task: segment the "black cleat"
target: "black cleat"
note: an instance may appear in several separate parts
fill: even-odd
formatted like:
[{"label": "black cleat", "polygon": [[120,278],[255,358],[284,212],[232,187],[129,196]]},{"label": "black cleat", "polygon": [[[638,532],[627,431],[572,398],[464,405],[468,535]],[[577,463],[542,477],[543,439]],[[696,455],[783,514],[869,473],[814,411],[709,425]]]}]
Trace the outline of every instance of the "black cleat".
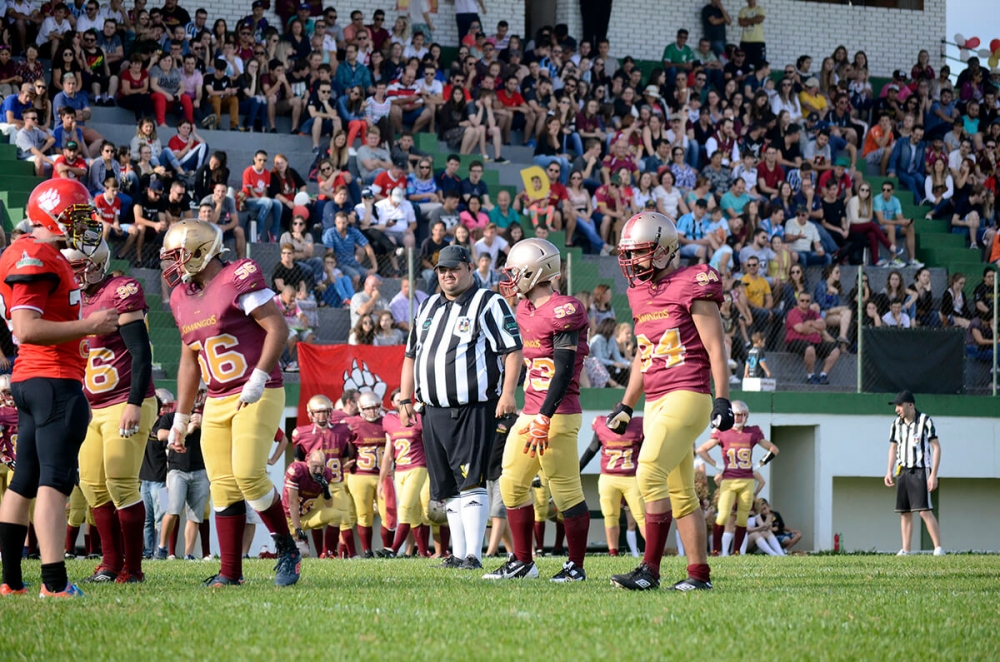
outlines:
[{"label": "black cleat", "polygon": [[586,580],[586,574],[584,568],[577,566],[571,561],[566,561],[559,573],[550,578],[550,582],[561,583],[578,582]]},{"label": "black cleat", "polygon": [[537,578],[539,575],[537,567],[534,562],[525,563],[517,560],[514,554],[509,554],[507,562],[494,571],[483,575],[481,579],[490,580],[521,579],[528,579]]},{"label": "black cleat", "polygon": [[85,579],[83,579],[81,583],[115,583],[118,578],[118,573],[102,567],[98,567],[93,575]]},{"label": "black cleat", "polygon": [[463,561],[453,556],[447,556],[441,563],[431,566],[435,568],[450,569],[457,569],[463,567]]},{"label": "black cleat", "polygon": [[709,582],[703,582],[699,580],[689,577],[676,583],[669,589],[684,592],[698,590],[713,590],[713,585]]},{"label": "black cleat", "polygon": [[242,576],[237,580],[230,579],[220,574],[217,574],[203,581],[203,585],[208,588],[220,588],[230,586],[238,586],[243,585],[244,581]]},{"label": "black cleat", "polygon": [[611,584],[616,587],[631,590],[653,590],[659,588],[659,580],[645,563],[641,563],[635,570],[627,574],[613,575],[611,579]]},{"label": "black cleat", "polygon": [[466,558],[461,565],[461,569],[466,570],[475,570],[482,569],[482,565],[479,559],[473,554],[469,554]]},{"label": "black cleat", "polygon": [[396,558],[396,554],[390,548],[384,548],[376,552],[376,555],[380,558],[387,559],[391,559]]},{"label": "black cleat", "polygon": [[362,554],[362,558],[366,559],[370,559],[375,558],[375,555],[373,551],[369,550],[365,550]]}]

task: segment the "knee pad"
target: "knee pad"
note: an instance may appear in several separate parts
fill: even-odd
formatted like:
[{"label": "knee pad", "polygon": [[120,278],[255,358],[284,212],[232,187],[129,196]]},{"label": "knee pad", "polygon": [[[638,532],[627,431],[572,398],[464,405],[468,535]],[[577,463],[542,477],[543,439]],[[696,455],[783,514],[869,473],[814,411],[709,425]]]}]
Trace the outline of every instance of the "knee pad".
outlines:
[{"label": "knee pad", "polygon": [[[211,500],[213,504],[224,509],[238,503],[242,504],[244,501],[244,497],[239,488],[234,482],[226,481],[215,481],[210,484]],[[162,508],[166,509],[166,504],[161,504]]]},{"label": "knee pad", "polygon": [[506,474],[502,474],[498,481],[502,500],[505,506],[513,508],[528,501],[529,497],[528,485],[523,485],[512,477]]},{"label": "knee pad", "polygon": [[667,486],[667,474],[654,463],[646,462],[640,462],[637,468],[636,475],[636,481],[643,499],[647,503],[653,501],[664,499],[669,497]]},{"label": "knee pad", "polygon": [[[115,504],[116,508],[121,508],[135,503],[141,500],[140,489],[140,482],[137,477],[134,478],[108,478],[105,492]],[[94,507],[97,507],[94,503],[90,504]]]},{"label": "knee pad", "polygon": [[551,497],[560,511],[566,514],[569,509],[581,503],[585,504],[583,489],[579,477],[579,473],[575,477],[571,476],[564,478],[549,478],[548,485]]},{"label": "knee pad", "polygon": [[678,519],[692,513],[700,508],[700,503],[694,488],[685,488],[675,493],[670,493],[670,499],[674,520]]},{"label": "knee pad", "polygon": [[253,505],[255,501],[259,501],[266,498],[267,504],[262,508],[258,508],[254,505],[255,510],[265,510],[271,503],[271,494],[275,491],[275,487],[268,477],[265,469],[263,467],[252,475],[246,476],[236,475],[235,478],[237,486],[245,499]]},{"label": "knee pad", "polygon": [[246,501],[241,500],[216,512],[216,515],[226,517],[244,515],[246,514]]},{"label": "knee pad", "polygon": [[[109,490],[109,485],[93,483],[81,479],[80,484],[80,489],[86,499],[88,505],[93,508],[99,507],[111,501],[112,497]],[[116,508],[118,504],[116,501]]]}]

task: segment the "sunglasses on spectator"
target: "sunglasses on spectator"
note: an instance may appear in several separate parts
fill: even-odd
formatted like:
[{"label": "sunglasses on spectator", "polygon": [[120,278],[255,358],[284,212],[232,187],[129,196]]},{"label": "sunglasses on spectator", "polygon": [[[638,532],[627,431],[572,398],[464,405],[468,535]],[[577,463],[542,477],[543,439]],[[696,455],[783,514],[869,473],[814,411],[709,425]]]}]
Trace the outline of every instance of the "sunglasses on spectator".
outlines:
[{"label": "sunglasses on spectator", "polygon": [[894,188],[890,187],[883,187],[882,190],[884,192],[892,192]]},{"label": "sunglasses on spectator", "polygon": [[429,165],[421,164],[417,167],[422,170],[429,170],[430,168],[430,166]]},{"label": "sunglasses on spectator", "polygon": [[259,56],[264,55],[266,54],[264,50],[255,50],[254,53],[255,56]]},{"label": "sunglasses on spectator", "polygon": [[868,187],[861,187],[859,190],[859,191],[864,192],[869,192],[871,189]]},{"label": "sunglasses on spectator", "polygon": [[758,263],[754,262],[756,263],[747,263],[747,267],[750,268],[757,268],[759,265],[759,263]]},{"label": "sunglasses on spectator", "polygon": [[306,224],[302,221],[295,221],[291,224],[294,226],[303,226]]}]

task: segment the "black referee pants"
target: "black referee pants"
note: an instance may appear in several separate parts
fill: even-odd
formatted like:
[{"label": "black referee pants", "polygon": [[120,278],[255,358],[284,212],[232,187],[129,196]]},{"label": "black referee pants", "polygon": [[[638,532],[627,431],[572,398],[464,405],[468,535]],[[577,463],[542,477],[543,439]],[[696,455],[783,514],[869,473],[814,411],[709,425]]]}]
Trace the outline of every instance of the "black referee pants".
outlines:
[{"label": "black referee pants", "polygon": [[449,408],[426,405],[423,414],[423,439],[430,483],[431,499],[443,501],[459,496],[460,492],[485,486],[486,471],[496,425],[495,418],[496,402],[473,404]]}]

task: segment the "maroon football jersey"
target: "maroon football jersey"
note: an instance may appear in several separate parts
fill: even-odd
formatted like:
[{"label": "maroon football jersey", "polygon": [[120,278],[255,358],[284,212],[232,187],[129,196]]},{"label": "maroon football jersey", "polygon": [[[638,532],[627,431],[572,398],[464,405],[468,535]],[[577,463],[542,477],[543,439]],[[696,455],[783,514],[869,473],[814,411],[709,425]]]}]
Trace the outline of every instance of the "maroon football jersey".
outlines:
[{"label": "maroon football jersey", "polygon": [[[103,408],[127,401],[131,386],[131,365],[132,359],[119,331],[104,335],[88,337],[89,355],[84,386],[86,395],[92,407]],[[83,293],[83,317],[102,309],[115,309],[120,314],[148,310],[143,289],[140,283],[133,278],[122,276],[106,279],[93,294]],[[144,397],[154,397],[154,387],[151,377]]]},{"label": "maroon football jersey", "polygon": [[340,409],[333,409],[329,415],[329,420],[331,424],[336,423],[341,423],[345,422],[349,418],[351,418],[344,410]]},{"label": "maroon football jersey", "polygon": [[296,427],[292,433],[292,444],[301,447],[305,456],[316,450],[322,450],[326,458],[326,465],[333,475],[332,483],[339,483],[343,481],[342,460],[348,456],[351,433],[350,428],[344,424],[336,423],[324,428],[311,424]]},{"label": "maroon football jersey", "polygon": [[516,316],[523,343],[523,356],[528,371],[524,386],[525,398],[523,413],[531,415],[538,414],[546,398],[555,367],[553,359],[554,351],[553,341],[556,334],[576,330],[579,334],[572,379],[557,409],[556,414],[573,414],[583,412],[579,400],[579,379],[584,360],[589,353],[587,338],[588,316],[584,305],[576,298],[559,294],[555,294],[539,308],[535,308],[529,301],[523,300],[518,304]]},{"label": "maroon football jersey", "polygon": [[357,450],[356,464],[353,472],[360,475],[376,475],[380,473],[381,460],[385,449],[386,437],[381,418],[374,422],[370,422],[359,416],[346,419],[352,433],[351,442]]},{"label": "maroon football jersey", "polygon": [[735,428],[722,432],[714,429],[710,438],[719,440],[722,449],[724,466],[722,479],[748,479],[753,477],[752,451],[755,445],[765,438],[759,427],[755,426],[745,426],[741,431]]},{"label": "maroon football jersey", "polygon": [[[198,352],[202,376],[208,387],[209,397],[223,397],[239,393],[260,359],[266,332],[239,304],[241,296],[268,289],[258,265],[250,259],[242,259],[226,265],[203,289],[192,283],[175,287],[171,295],[171,307],[184,344]],[[276,365],[270,374],[266,388],[280,388],[283,383],[280,368]]]},{"label": "maroon football jersey", "polygon": [[[38,311],[42,319],[59,322],[81,320],[81,293],[68,260],[51,244],[34,240],[28,235],[24,235],[12,243],[0,256],[0,309],[13,332],[11,312],[20,308]],[[11,377],[12,382],[20,382],[37,377],[83,381],[87,362],[86,339],[80,338],[57,344],[20,344],[15,336],[13,341],[19,344],[18,354]]]},{"label": "maroon football jersey", "polygon": [[[313,478],[307,463],[303,461],[296,461],[291,464],[286,471],[282,499],[282,507],[287,518],[290,514],[291,505],[289,495],[289,488],[298,490],[298,501],[296,505],[300,516],[306,515],[315,507],[323,507],[317,501],[322,495],[322,487]],[[333,476],[330,468],[324,468],[324,476],[329,483],[333,483]]]},{"label": "maroon football jersey", "polygon": [[16,449],[18,430],[18,410],[14,407],[1,406],[0,409],[0,456],[6,456],[12,460],[16,460]]},{"label": "maroon football jersey", "polygon": [[401,422],[396,412],[388,412],[382,419],[383,430],[391,439],[396,472],[400,472],[419,467],[426,467],[426,462],[422,438],[422,417],[419,413],[414,416],[412,427],[404,427]]},{"label": "maroon football jersey", "polygon": [[601,443],[601,473],[609,475],[635,476],[639,452],[643,440],[643,416],[633,416],[624,433],[619,435],[608,429],[604,416],[597,416],[592,427]]},{"label": "maroon football jersey", "polygon": [[633,317],[637,350],[640,354],[645,397],[647,401],[654,401],[671,392],[681,390],[710,394],[710,361],[692,317],[691,310],[693,303],[698,300],[712,301],[718,305],[722,303],[722,286],[718,272],[707,264],[678,269],[656,283],[640,283],[627,291]]}]

